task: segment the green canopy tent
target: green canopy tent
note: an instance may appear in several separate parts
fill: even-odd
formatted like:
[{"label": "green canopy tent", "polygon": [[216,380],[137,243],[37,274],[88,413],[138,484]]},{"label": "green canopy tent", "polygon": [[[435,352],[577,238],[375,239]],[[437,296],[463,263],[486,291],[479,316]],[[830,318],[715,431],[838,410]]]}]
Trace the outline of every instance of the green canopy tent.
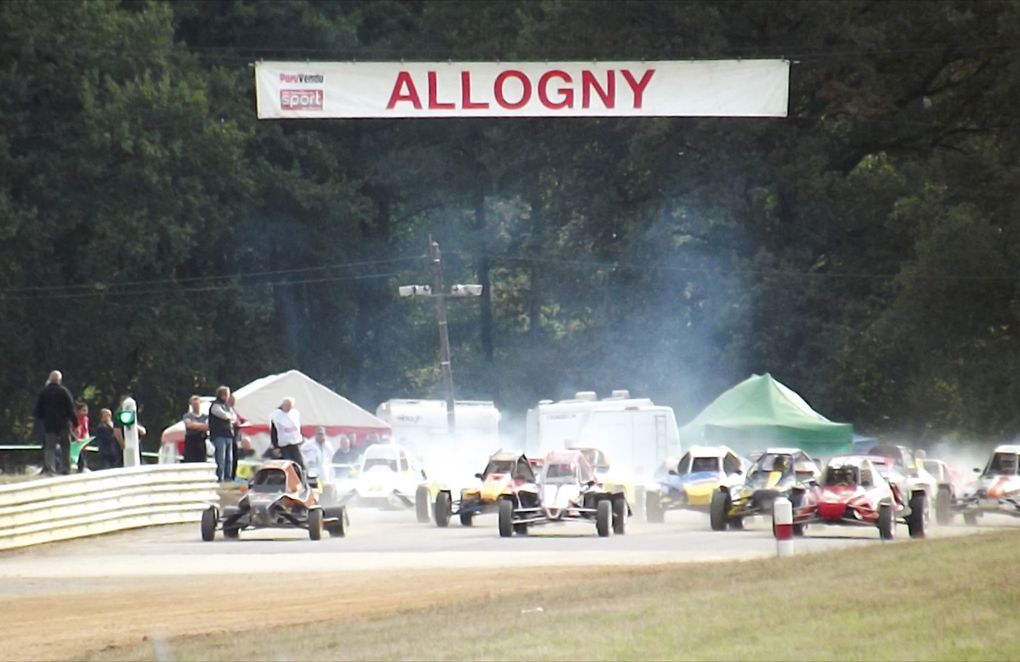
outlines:
[{"label": "green canopy tent", "polygon": [[822,457],[852,451],[852,424],[833,422],[812,409],[802,397],[767,374],[754,375],[721,394],[689,423],[679,430],[680,440],[684,445],[703,444],[713,445],[722,444],[744,453],[768,447],[798,447],[814,457]]}]

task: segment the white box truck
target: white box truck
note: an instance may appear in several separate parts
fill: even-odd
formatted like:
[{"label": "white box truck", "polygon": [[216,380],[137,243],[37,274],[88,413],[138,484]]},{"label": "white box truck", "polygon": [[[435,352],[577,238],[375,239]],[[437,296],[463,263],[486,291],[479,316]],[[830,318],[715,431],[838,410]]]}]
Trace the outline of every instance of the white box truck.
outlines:
[{"label": "white box truck", "polygon": [[376,415],[392,427],[392,441],[405,447],[422,462],[431,483],[461,485],[477,472],[483,470],[490,455],[501,447],[499,428],[501,413],[492,401],[455,400],[455,433],[451,436],[448,431],[446,402],[442,400],[404,399],[391,399],[378,406]]},{"label": "white box truck", "polygon": [[658,405],[648,398],[631,398],[627,390],[617,390],[610,397],[599,400],[594,392],[578,392],[573,399],[556,402],[542,401],[527,412],[527,452],[540,458],[552,450],[576,447],[591,447],[603,450],[613,463],[614,473],[621,470],[630,473],[636,483],[643,483],[652,479],[656,471],[667,458],[680,456],[681,450],[675,414],[671,407]]}]

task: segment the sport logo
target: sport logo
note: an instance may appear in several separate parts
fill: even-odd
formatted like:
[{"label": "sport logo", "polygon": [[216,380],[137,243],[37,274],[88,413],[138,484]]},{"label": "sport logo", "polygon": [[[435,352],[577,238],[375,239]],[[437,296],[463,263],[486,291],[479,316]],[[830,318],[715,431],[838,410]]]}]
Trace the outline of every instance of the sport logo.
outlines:
[{"label": "sport logo", "polygon": [[293,111],[322,111],[324,107],[324,92],[321,90],[310,90],[282,89],[280,92],[280,102],[282,110]]}]

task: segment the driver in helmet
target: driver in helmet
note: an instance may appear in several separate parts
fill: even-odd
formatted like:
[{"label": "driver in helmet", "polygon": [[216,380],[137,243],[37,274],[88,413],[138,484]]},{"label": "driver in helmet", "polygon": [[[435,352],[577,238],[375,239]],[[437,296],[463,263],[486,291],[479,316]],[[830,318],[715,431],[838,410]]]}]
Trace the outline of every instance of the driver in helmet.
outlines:
[{"label": "driver in helmet", "polygon": [[780,472],[785,475],[790,472],[791,468],[790,459],[784,455],[779,455],[774,459],[772,470],[775,471]]},{"label": "driver in helmet", "polygon": [[851,485],[855,483],[853,468],[847,465],[843,465],[836,468],[833,473],[835,484]]}]

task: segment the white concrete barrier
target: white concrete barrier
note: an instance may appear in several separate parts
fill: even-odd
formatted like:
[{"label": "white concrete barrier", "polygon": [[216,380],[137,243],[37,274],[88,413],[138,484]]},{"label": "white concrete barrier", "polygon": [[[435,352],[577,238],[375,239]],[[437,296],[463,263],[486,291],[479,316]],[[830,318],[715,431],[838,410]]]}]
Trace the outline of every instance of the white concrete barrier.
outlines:
[{"label": "white concrete barrier", "polygon": [[773,526],[777,547],[777,555],[781,557],[792,555],[794,551],[793,528],[793,514],[791,501],[784,497],[777,497],[773,505]]},{"label": "white concrete barrier", "polygon": [[18,548],[42,543],[159,524],[198,522],[206,504],[218,502],[214,466],[205,464],[179,464],[175,465],[146,465],[48,478],[0,486],[0,550]]}]

